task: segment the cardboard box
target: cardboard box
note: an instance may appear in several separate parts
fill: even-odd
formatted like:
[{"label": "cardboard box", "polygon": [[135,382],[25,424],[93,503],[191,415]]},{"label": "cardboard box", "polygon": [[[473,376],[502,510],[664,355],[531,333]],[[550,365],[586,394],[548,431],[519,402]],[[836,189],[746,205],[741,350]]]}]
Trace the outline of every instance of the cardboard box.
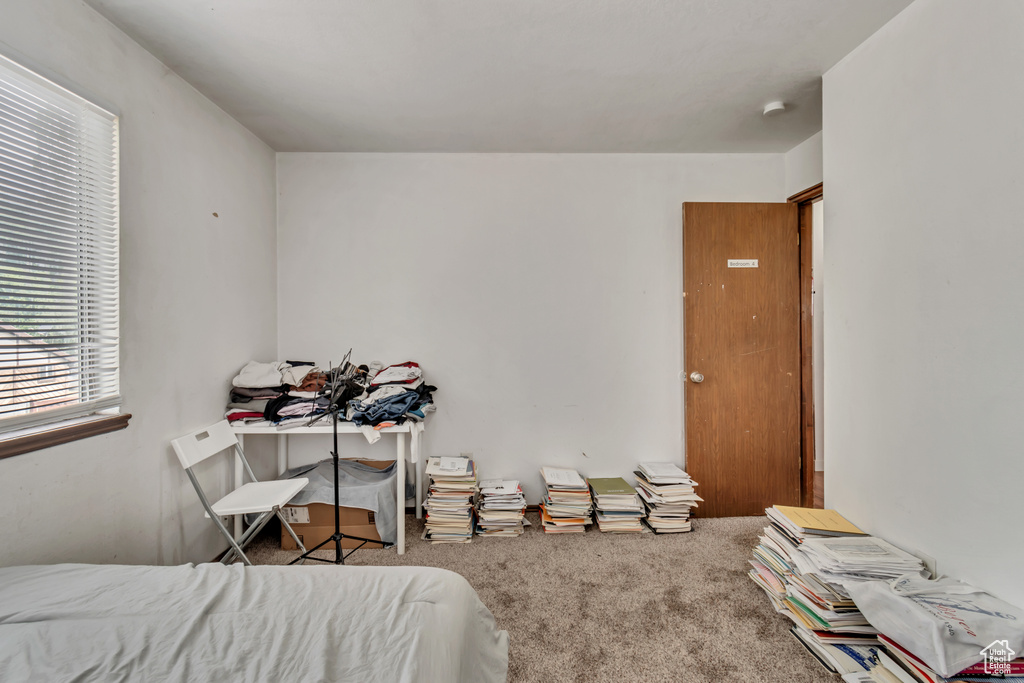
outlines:
[{"label": "cardboard box", "polygon": [[[308,515],[308,522],[289,521],[292,528],[302,541],[307,550],[328,539],[334,532],[334,506],[330,504],[312,503],[302,506],[287,505],[281,510],[288,520],[293,515],[304,519]],[[342,533],[379,541],[380,537],[376,529],[374,512],[364,509],[339,506],[339,516]],[[282,526],[281,531],[281,550],[299,550],[292,538]],[[380,469],[385,469],[396,461],[346,459]],[[362,541],[343,539],[341,548],[350,549],[359,546]],[[361,547],[366,549],[383,548],[381,543],[367,543]],[[334,550],[334,543],[326,545],[321,549]]]}]

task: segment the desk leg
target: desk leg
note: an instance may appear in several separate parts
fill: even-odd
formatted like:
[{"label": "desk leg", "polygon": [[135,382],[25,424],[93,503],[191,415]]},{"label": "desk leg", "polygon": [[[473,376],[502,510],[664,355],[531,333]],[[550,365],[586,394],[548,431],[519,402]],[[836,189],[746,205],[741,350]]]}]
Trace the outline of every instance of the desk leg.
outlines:
[{"label": "desk leg", "polygon": [[423,477],[422,473],[426,465],[420,462],[425,460],[422,451],[422,424],[414,424],[411,433],[411,441],[410,448],[413,454],[413,465],[415,468],[415,514],[417,519],[422,519],[424,515],[423,508]]},{"label": "desk leg", "polygon": [[415,470],[415,515],[416,519],[423,519],[422,499],[422,483],[421,464],[418,462],[414,462],[413,466]]},{"label": "desk leg", "polygon": [[282,474],[288,469],[288,436],[285,434],[279,434],[278,437],[277,451],[278,467],[278,475]]},{"label": "desk leg", "polygon": [[[234,489],[242,488],[243,483],[243,468],[241,459],[236,452],[234,459]],[[241,538],[243,531],[243,515],[234,515],[234,535],[236,540]],[[244,436],[239,433],[236,437],[239,445],[244,453]]]},{"label": "desk leg", "polygon": [[405,507],[406,503],[405,496],[406,468],[405,439],[405,433],[397,433],[397,479],[396,483],[397,495],[397,535],[396,542],[397,554],[402,555],[405,551]]}]

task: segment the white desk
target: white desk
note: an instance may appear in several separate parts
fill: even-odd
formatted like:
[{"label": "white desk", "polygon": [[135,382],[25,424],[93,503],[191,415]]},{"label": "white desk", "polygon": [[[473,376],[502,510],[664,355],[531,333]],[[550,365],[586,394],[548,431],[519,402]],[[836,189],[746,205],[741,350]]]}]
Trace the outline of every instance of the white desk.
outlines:
[{"label": "white desk", "polygon": [[[410,434],[410,457],[415,473],[415,509],[417,519],[422,517],[421,502],[422,498],[420,462],[420,438],[423,431],[423,423],[408,421],[401,425],[379,429],[382,434],[395,434],[397,439],[397,451],[396,455],[397,471],[396,485],[397,493],[397,530],[396,547],[398,554],[404,554],[405,542],[405,528],[406,434]],[[253,426],[239,425],[231,427],[241,443],[247,435],[272,435],[278,437],[278,473],[284,472],[288,467],[288,436],[315,435],[329,435],[333,434],[333,425],[325,421],[312,426],[297,426],[281,429],[271,426]],[[365,439],[359,427],[349,422],[338,422],[338,436],[355,435]],[[234,471],[235,488],[242,486],[242,469],[240,460],[236,455]],[[234,521],[234,531],[236,538],[242,534],[242,518],[239,514]]]}]

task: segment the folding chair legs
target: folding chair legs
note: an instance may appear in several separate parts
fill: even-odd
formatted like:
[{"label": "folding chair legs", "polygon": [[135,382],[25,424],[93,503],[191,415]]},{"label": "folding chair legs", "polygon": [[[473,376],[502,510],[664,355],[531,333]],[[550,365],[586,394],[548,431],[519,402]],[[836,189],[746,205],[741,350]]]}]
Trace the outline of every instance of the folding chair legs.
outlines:
[{"label": "folding chair legs", "polygon": [[228,540],[231,547],[221,559],[221,563],[232,553],[237,553],[247,565],[252,565],[242,551],[238,543],[224,525],[220,518],[210,510],[210,516],[222,533]]},{"label": "folding chair legs", "polygon": [[239,556],[245,564],[252,565],[242,550],[252,539],[256,535],[263,529],[273,516],[277,517],[299,547],[301,553],[305,553],[306,549],[302,542],[281,513],[279,506],[263,514],[251,525],[237,542],[232,538],[232,545],[221,558],[221,562],[227,564],[229,560],[233,561],[235,555]]},{"label": "folding chair legs", "polygon": [[191,468],[186,468],[185,471],[196,491],[204,508],[206,509],[208,515],[214,522],[217,527],[229,542],[231,547],[224,557],[221,558],[222,562],[230,553],[236,552],[243,560],[248,565],[252,565],[242,551],[240,546],[231,533],[227,529],[218,515],[214,511]]},{"label": "folding chair legs", "polygon": [[[300,557],[306,553],[306,549],[299,537],[297,535],[281,513],[279,508],[275,508],[275,513],[282,525],[288,532],[296,543],[300,551]],[[303,558],[298,564],[304,564],[305,558]]]},{"label": "folding chair legs", "polygon": [[259,533],[266,525],[272,517],[277,508],[264,513],[257,519],[255,523],[248,528],[237,542],[233,542],[232,545],[221,559],[221,562],[227,564],[227,560],[237,554],[244,563],[251,566],[251,563],[242,550],[255,535]]}]

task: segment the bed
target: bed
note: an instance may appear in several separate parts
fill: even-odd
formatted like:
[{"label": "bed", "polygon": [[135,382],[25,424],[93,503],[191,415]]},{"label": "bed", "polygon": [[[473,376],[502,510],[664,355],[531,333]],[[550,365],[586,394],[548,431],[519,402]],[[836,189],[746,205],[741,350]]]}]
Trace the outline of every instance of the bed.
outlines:
[{"label": "bed", "polygon": [[508,632],[498,630],[493,617],[464,578],[446,570],[421,567],[255,566],[208,564],[167,567],[64,564],[0,568],[0,670],[4,681],[377,681],[486,682],[507,680]]}]

